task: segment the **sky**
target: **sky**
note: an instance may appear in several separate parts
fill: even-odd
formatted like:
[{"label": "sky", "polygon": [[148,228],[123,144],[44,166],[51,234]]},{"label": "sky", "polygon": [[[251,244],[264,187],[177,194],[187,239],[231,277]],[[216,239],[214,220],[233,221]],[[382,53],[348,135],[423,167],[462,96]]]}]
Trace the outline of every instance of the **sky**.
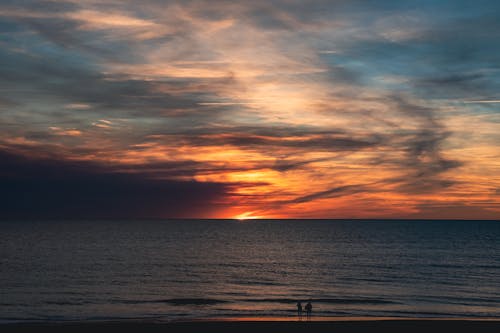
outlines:
[{"label": "sky", "polygon": [[339,218],[500,219],[500,1],[406,1],[310,0],[251,1],[1,0],[0,13],[0,219],[209,218]]}]

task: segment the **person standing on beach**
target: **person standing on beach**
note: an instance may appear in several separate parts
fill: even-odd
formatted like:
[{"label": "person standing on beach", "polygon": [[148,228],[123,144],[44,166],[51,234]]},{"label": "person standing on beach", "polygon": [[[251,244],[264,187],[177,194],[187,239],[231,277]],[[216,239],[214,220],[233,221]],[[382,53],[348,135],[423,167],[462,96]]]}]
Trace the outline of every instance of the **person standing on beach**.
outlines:
[{"label": "person standing on beach", "polygon": [[297,313],[299,320],[302,320],[302,311],[303,311],[301,302],[299,300],[296,305],[297,305]]},{"label": "person standing on beach", "polygon": [[306,304],[306,306],[305,307],[307,319],[310,320],[311,315],[312,311],[312,305],[310,301]]}]

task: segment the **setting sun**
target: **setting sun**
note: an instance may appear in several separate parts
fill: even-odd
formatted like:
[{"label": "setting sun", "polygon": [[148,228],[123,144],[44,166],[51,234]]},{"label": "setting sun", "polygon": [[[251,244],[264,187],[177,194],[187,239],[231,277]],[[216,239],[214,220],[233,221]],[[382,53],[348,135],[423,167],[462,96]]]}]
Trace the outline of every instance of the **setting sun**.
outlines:
[{"label": "setting sun", "polygon": [[233,217],[235,218],[233,219],[242,220],[256,219],[260,219],[265,218],[262,216],[252,215],[256,212],[245,212],[240,214],[239,214]]}]

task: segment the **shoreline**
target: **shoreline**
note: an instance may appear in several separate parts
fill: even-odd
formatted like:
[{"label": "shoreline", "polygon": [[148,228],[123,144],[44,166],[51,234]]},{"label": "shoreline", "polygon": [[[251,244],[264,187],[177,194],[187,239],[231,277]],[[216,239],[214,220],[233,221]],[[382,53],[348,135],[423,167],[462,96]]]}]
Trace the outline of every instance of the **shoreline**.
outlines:
[{"label": "shoreline", "polygon": [[36,332],[48,330],[50,332],[122,332],[126,331],[139,332],[169,332],[176,333],[198,332],[239,333],[250,332],[254,333],[267,332],[277,333],[282,332],[294,333],[359,332],[446,332],[450,331],[483,332],[500,332],[500,318],[420,318],[398,317],[320,317],[301,321],[293,317],[225,317],[219,318],[181,319],[168,321],[160,320],[128,319],[120,320],[55,321],[4,323],[0,324],[1,332]]},{"label": "shoreline", "polygon": [[78,319],[59,319],[49,320],[23,319],[0,322],[0,327],[7,325],[39,324],[43,325],[58,324],[89,324],[112,323],[142,323],[161,324],[182,323],[225,322],[320,322],[343,322],[347,321],[351,322],[366,321],[496,321],[500,323],[500,317],[415,317],[393,316],[313,316],[308,319],[304,315],[301,320],[294,316],[253,316],[226,316],[204,317],[191,317],[170,319],[158,317],[144,318],[133,317],[127,318]]},{"label": "shoreline", "polygon": [[500,324],[500,317],[409,317],[379,316],[312,316],[309,321],[305,316],[300,321],[297,317],[289,316],[266,316],[258,317],[247,316],[245,317],[216,317],[173,320],[169,322],[220,322],[298,322],[341,322],[348,321],[352,322],[363,321],[403,321],[407,320],[414,321],[498,321]]}]

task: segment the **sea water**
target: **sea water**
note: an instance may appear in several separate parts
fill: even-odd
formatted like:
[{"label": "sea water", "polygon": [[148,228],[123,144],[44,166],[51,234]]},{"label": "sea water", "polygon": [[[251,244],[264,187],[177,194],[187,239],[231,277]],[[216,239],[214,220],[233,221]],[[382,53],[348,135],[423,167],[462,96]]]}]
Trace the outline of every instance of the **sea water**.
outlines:
[{"label": "sea water", "polygon": [[500,317],[500,221],[494,221],[269,220],[152,220],[146,221],[16,221],[0,223],[0,322],[129,319],[164,320],[200,318],[270,316],[295,317],[297,301],[312,301],[314,317],[329,316],[451,317]]}]

